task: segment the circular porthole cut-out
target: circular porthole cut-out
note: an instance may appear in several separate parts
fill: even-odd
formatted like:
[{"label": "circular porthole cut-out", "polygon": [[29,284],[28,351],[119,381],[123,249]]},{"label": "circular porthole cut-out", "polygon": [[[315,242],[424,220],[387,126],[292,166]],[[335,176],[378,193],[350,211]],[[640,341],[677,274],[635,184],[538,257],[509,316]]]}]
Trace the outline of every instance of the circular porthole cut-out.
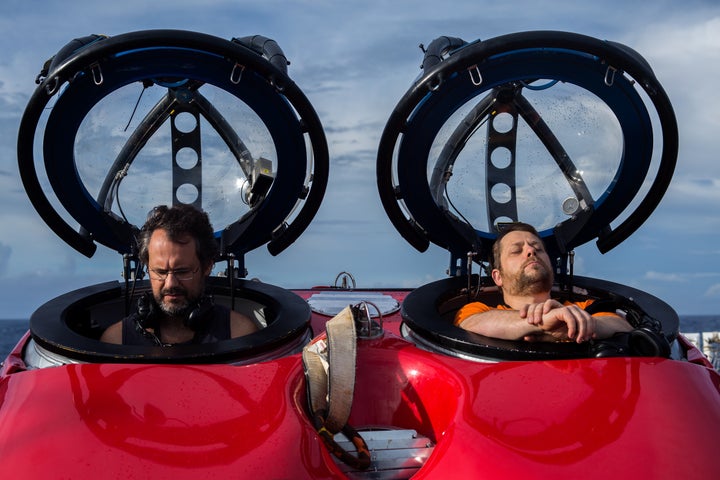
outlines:
[{"label": "circular porthole cut-out", "polygon": [[508,148],[502,147],[498,147],[491,151],[490,158],[491,162],[494,167],[498,169],[502,169],[506,168],[510,166],[512,161],[512,152]]},{"label": "circular porthole cut-out", "polygon": [[510,132],[513,128],[515,120],[514,120],[513,116],[506,112],[502,112],[492,117],[491,123],[492,127],[496,132],[501,133],[505,133]]},{"label": "circular porthole cut-out", "polygon": [[197,187],[191,184],[184,184],[179,186],[176,192],[176,197],[179,202],[183,204],[191,204],[197,201],[198,197],[198,191]]},{"label": "circular porthole cut-out", "polygon": [[194,167],[198,164],[198,155],[196,151],[191,148],[186,147],[182,148],[176,152],[175,159],[176,164],[183,169],[188,170]]},{"label": "circular porthole cut-out", "polygon": [[192,114],[188,112],[181,112],[174,116],[173,121],[176,129],[184,133],[189,133],[194,131],[198,126],[198,119]]}]

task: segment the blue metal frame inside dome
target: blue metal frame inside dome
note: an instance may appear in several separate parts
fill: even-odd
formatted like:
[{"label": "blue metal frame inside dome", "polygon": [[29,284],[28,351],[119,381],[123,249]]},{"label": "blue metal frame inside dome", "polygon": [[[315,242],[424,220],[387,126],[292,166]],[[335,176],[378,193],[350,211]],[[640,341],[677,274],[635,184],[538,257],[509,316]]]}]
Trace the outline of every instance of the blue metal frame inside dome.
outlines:
[{"label": "blue metal frame inside dome", "polygon": [[[45,221],[64,240],[85,255],[91,256],[95,248],[91,241],[96,241],[121,253],[130,253],[135,226],[108,211],[88,192],[79,176],[75,163],[74,148],[77,131],[86,114],[104,97],[125,85],[150,79],[190,79],[200,84],[210,84],[229,93],[242,101],[258,115],[270,133],[277,156],[276,172],[268,194],[245,215],[229,225],[216,225],[216,235],[224,253],[232,253],[237,257],[267,242],[272,254],[277,254],[299,236],[317,211],[326,187],[328,166],[327,143],[317,115],[303,94],[278,65],[239,43],[193,32],[160,30],[130,33],[96,42],[75,52],[53,69],[35,92],[23,117],[18,142],[18,154],[22,178],[32,202]],[[44,166],[53,189],[65,209],[90,235],[84,235],[71,229],[54,210],[40,187],[34,165],[33,146],[38,120],[49,99],[59,91],[64,86],[48,118],[43,137]],[[287,218],[302,199],[305,203],[291,224],[287,225]],[[306,167],[313,162],[312,188],[306,187]],[[243,71],[241,75],[231,76],[237,66]],[[170,88],[175,88],[159,80],[154,83]],[[308,150],[305,134],[311,143]]]}]

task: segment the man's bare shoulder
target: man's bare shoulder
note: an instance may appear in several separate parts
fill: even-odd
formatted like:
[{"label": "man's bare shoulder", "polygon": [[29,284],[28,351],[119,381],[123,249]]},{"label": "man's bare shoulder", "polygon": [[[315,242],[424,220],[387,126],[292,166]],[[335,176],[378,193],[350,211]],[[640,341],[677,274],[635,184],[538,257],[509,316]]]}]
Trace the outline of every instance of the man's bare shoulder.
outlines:
[{"label": "man's bare shoulder", "polygon": [[122,321],[120,321],[108,327],[103,333],[100,338],[100,341],[107,343],[122,344]]},{"label": "man's bare shoulder", "polygon": [[235,311],[231,311],[231,315],[230,319],[231,323],[231,337],[234,338],[246,335],[254,332],[258,330],[258,328],[255,322],[245,315]]}]

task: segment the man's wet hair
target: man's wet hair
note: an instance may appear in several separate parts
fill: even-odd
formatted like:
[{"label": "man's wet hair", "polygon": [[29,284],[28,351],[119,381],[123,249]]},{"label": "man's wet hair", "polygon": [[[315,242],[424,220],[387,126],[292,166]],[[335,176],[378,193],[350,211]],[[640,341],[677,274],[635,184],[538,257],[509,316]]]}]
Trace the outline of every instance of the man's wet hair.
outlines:
[{"label": "man's wet hair", "polygon": [[510,223],[501,223],[497,226],[499,233],[493,244],[492,251],[492,256],[490,259],[490,269],[500,269],[500,257],[501,259],[500,245],[503,238],[509,233],[517,231],[527,232],[532,234],[542,241],[539,233],[532,225],[522,222],[514,222]]},{"label": "man's wet hair", "polygon": [[174,242],[178,242],[188,235],[194,238],[197,256],[203,268],[214,263],[218,252],[218,247],[214,237],[214,232],[207,213],[187,204],[181,204],[170,207],[163,205],[157,206],[149,214],[137,238],[138,255],[139,259],[146,266],[149,260],[148,247],[153,232],[158,229],[164,229],[167,233],[170,240]]}]

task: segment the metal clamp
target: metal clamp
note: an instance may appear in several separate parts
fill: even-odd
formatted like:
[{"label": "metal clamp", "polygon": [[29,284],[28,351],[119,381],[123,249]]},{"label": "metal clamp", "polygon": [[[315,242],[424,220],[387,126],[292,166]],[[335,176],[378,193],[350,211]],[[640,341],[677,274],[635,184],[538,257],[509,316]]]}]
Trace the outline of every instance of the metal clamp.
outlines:
[{"label": "metal clamp", "polygon": [[[357,337],[363,339],[371,339],[380,337],[384,333],[382,322],[382,314],[379,308],[374,303],[367,301],[361,301],[361,302],[351,307],[355,321],[357,334]],[[377,318],[373,319],[369,309],[369,305],[373,307],[377,313]]]}]

